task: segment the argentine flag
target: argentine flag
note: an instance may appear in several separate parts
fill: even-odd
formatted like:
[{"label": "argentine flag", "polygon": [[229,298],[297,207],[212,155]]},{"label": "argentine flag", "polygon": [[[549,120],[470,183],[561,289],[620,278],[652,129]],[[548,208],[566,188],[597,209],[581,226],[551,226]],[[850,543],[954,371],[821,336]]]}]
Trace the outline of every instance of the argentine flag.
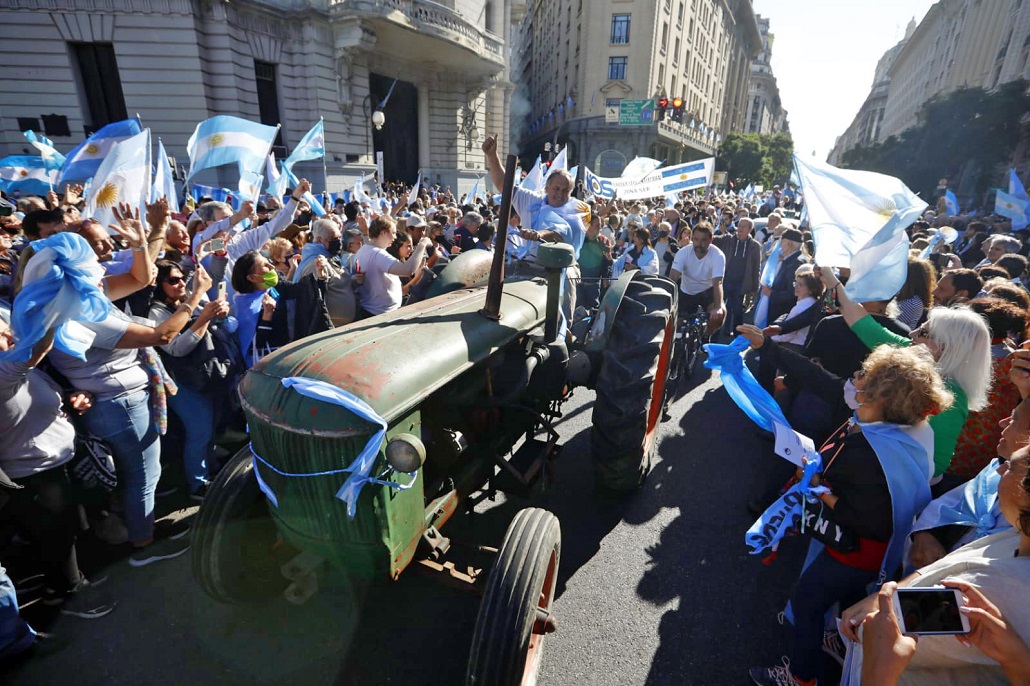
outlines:
[{"label": "argentine flag", "polygon": [[520,187],[530,191],[535,191],[543,189],[544,185],[544,167],[541,157],[538,156],[534,165],[528,174],[522,182]]},{"label": "argentine flag", "polygon": [[102,162],[110,151],[113,145],[141,132],[142,128],[138,120],[134,118],[109,124],[96,131],[70,152],[61,168],[59,177],[60,181],[81,180],[92,178],[97,172]]},{"label": "argentine flag", "polygon": [[158,152],[158,158],[156,162],[153,183],[151,188],[150,201],[154,202],[163,196],[167,197],[170,212],[179,212],[180,208],[171,167],[161,139],[159,137]]},{"label": "argentine flag", "polygon": [[283,165],[288,169],[292,171],[294,164],[297,162],[321,158],[325,156],[324,131],[324,123],[321,118],[318,123],[313,126],[301,140],[290,155],[284,160]]},{"label": "argentine flag", "polygon": [[995,209],[996,214],[1009,218],[1011,222],[1013,230],[1018,230],[1024,228],[1030,221],[1030,212],[1028,212],[1030,201],[1002,191],[998,190],[996,194]]},{"label": "argentine flag", "polygon": [[58,174],[56,170],[48,169],[42,157],[36,156],[8,156],[0,160],[0,189],[7,193],[19,192],[25,195],[32,195],[45,196],[55,183]]},{"label": "argentine flag", "polygon": [[1014,169],[1010,169],[1008,193],[1022,200],[1030,200],[1021,181],[1020,180]]},{"label": "argentine flag", "polygon": [[846,287],[849,297],[858,302],[889,300],[901,289],[907,277],[908,241],[905,229],[915,221],[927,207],[927,203],[920,199],[897,178],[873,172],[841,169],[795,154],[794,161],[806,202],[806,207],[816,249],[816,264],[827,267],[851,268],[851,276]]},{"label": "argentine flag", "polygon": [[241,171],[253,171],[261,169],[278,132],[278,127],[267,126],[232,116],[218,115],[200,123],[188,141],[187,148],[191,163],[188,178],[205,169],[236,163]]},{"label": "argentine flag", "polygon": [[714,168],[714,158],[708,158],[701,161],[672,166],[661,169],[663,194],[696,188],[710,185]]},{"label": "argentine flag", "polygon": [[651,158],[637,156],[627,164],[619,178],[636,182],[642,179],[662,165],[661,161]]},{"label": "argentine flag", "polygon": [[114,145],[93,178],[83,216],[95,219],[104,227],[116,222],[112,209],[120,203],[126,203],[134,208],[139,207],[141,217],[145,217],[146,209],[145,205],[151,191],[150,130],[145,128],[142,132]]},{"label": "argentine flag", "polygon": [[416,181],[409,194],[407,202],[409,206],[417,201],[420,190],[421,174],[421,170],[418,170]]},{"label": "argentine flag", "polygon": [[949,215],[954,216],[960,213],[958,200],[954,193],[949,188],[945,193],[945,206]]},{"label": "argentine flag", "polygon": [[46,168],[49,170],[60,170],[65,161],[65,156],[59,153],[53,146],[53,142],[49,139],[30,130],[23,132],[26,139],[39,151]]}]

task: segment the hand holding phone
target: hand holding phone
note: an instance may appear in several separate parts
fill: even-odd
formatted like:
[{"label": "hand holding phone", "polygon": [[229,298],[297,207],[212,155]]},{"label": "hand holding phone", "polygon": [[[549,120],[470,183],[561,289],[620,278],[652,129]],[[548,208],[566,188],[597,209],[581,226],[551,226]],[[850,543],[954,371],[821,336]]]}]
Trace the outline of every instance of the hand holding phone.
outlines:
[{"label": "hand holding phone", "polygon": [[893,600],[894,609],[902,633],[912,635],[930,635],[967,634],[970,630],[969,619],[961,610],[966,606],[961,590],[940,586],[932,587],[903,587],[896,590]]},{"label": "hand holding phone", "polygon": [[225,242],[223,238],[216,238],[211,240],[209,246],[211,252],[223,252],[225,249]]},{"label": "hand holding phone", "polygon": [[222,301],[226,300],[227,284],[224,278],[218,285],[217,295],[216,299]]}]

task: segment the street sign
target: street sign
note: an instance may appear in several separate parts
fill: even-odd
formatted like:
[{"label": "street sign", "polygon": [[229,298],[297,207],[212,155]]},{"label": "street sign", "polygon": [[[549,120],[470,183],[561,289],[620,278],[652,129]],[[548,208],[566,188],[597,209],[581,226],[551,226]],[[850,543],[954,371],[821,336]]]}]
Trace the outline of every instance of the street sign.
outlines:
[{"label": "street sign", "polygon": [[606,106],[605,111],[605,123],[615,124],[619,123],[620,115],[620,106]]},{"label": "street sign", "polygon": [[645,126],[653,124],[655,120],[655,104],[654,99],[648,99],[644,100],[622,100],[620,104],[619,125],[628,126]]}]

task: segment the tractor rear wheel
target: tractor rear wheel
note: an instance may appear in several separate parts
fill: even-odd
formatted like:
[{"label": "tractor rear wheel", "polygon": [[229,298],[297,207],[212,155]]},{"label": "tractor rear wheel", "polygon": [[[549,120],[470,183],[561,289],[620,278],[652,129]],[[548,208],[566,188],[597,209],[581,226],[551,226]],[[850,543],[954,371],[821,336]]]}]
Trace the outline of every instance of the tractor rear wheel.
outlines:
[{"label": "tractor rear wheel", "polygon": [[536,508],[528,508],[520,511],[509,526],[489,577],[475,627],[466,680],[467,686],[531,686],[535,684],[540,664],[545,635],[554,631],[556,625],[552,612],[561,548],[561,535],[559,521],[551,512]]},{"label": "tractor rear wheel", "polygon": [[597,379],[591,438],[598,484],[613,490],[632,490],[640,486],[650,467],[665,399],[665,391],[675,332],[676,285],[661,277],[638,276],[629,286],[618,308]]},{"label": "tractor rear wheel", "polygon": [[211,598],[223,602],[237,604],[274,596],[285,588],[286,580],[281,576],[274,548],[277,543],[277,530],[268,512],[265,497],[259,488],[249,443],[227,463],[210,486],[193,524],[191,548],[193,574],[198,583]]}]

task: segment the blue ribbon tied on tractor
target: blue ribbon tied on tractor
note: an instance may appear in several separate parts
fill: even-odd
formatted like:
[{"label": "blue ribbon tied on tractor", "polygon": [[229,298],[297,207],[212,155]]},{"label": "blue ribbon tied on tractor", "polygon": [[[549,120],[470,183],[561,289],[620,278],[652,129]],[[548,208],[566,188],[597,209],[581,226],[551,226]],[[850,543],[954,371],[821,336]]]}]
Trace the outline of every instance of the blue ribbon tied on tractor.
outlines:
[{"label": "blue ribbon tied on tractor", "polygon": [[367,403],[348,391],[323,381],[301,377],[288,377],[281,380],[282,385],[310,398],[342,407],[364,420],[380,427],[369,439],[360,454],[346,468],[310,473],[291,473],[280,470],[257,454],[252,448],[254,460],[254,471],[260,488],[273,506],[278,507],[278,499],[273,490],[260,475],[260,468],[267,468],[279,475],[290,478],[305,478],[326,476],[345,473],[350,474],[334,496],[346,503],[348,516],[352,518],[356,515],[357,502],[365,485],[376,484],[402,491],[410,489],[416,481],[417,472],[406,473],[411,478],[405,485],[384,479],[394,470],[390,467],[378,477],[371,476],[371,471],[385,438],[388,425]]}]

